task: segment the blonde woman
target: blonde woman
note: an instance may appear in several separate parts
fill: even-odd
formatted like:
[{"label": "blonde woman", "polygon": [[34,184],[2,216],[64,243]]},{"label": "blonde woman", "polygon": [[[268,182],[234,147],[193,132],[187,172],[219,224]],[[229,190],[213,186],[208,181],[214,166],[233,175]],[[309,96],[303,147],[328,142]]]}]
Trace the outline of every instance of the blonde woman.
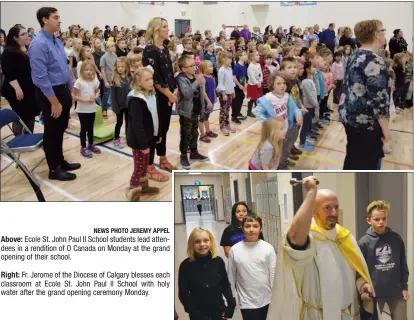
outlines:
[{"label": "blonde woman", "polygon": [[[191,233],[188,240],[187,257],[180,265],[178,278],[179,298],[189,316],[190,319],[231,319],[233,315],[236,304],[236,302],[231,289],[223,259],[217,255],[217,250],[214,238],[212,234],[209,230],[202,228],[195,228]],[[223,300],[223,295],[228,303],[225,305]]]},{"label": "blonde woman", "polygon": [[[176,169],[166,158],[166,143],[171,117],[173,103],[177,102],[177,98],[173,93],[176,86],[174,76],[173,67],[168,48],[163,42],[169,38],[169,29],[167,20],[158,17],[151,20],[147,28],[145,37],[147,45],[144,50],[143,55],[143,65],[146,66],[150,65],[154,71],[154,86],[156,90],[158,113],[160,127],[159,132],[160,143],[156,145],[157,155],[160,157],[159,168],[171,172]],[[149,161],[148,169],[147,173],[149,178],[157,181],[163,181],[165,175],[156,170],[154,164],[155,151],[151,150]]]},{"label": "blonde woman", "polygon": [[342,29],[342,36],[340,36],[340,38],[338,34],[339,39],[339,46],[343,46],[343,47],[347,45],[351,46],[352,50],[356,48],[356,45],[352,38],[353,34],[353,33],[350,27],[345,27],[343,28]]}]

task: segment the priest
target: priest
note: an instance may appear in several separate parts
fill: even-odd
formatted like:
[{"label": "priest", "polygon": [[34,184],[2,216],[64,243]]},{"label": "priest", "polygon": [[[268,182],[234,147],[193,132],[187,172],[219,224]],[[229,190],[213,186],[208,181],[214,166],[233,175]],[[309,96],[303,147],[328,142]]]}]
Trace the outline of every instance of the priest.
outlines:
[{"label": "priest", "polygon": [[[352,320],[359,319],[359,301],[364,299],[364,307],[368,312],[373,313],[373,299],[375,295],[365,260],[353,235],[346,229],[338,224],[339,202],[336,194],[330,190],[318,190],[316,186],[320,183],[316,177],[308,177],[302,180],[307,193],[304,201],[294,218],[288,232],[283,236],[279,250],[273,286],[273,290],[267,320]],[[357,273],[362,276],[357,278]]]}]

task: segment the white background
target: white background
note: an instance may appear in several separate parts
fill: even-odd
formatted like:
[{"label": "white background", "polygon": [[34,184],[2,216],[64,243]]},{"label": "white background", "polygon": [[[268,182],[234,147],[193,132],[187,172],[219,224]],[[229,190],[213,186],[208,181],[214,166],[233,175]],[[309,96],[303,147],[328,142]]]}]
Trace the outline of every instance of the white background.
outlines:
[{"label": "white background", "polygon": [[[133,24],[142,29],[146,29],[149,21],[154,17],[161,16],[168,20],[170,29],[174,31],[174,19],[190,19],[194,31],[199,30],[203,33],[207,29],[212,30],[213,36],[217,36],[223,23],[229,26],[248,24],[251,30],[253,26],[259,26],[263,33],[266,25],[272,25],[274,30],[280,25],[287,29],[293,25],[302,28],[319,24],[321,29],[327,28],[330,22],[336,23],[336,30],[342,26],[350,26],[352,30],[355,24],[360,20],[375,19],[381,20],[387,30],[386,37],[388,41],[393,35],[393,30],[398,28],[403,30],[405,38],[408,44],[408,49],[412,51],[413,35],[413,2],[389,1],[362,1],[346,2],[332,1],[326,2],[318,1],[316,6],[297,6],[289,7],[281,6],[279,2],[268,2],[266,6],[256,5],[252,2],[221,1],[217,4],[205,5],[202,1],[196,2],[192,1],[188,4],[180,4],[175,1],[168,2],[163,6],[140,5],[135,2],[42,2],[24,2],[24,11],[20,2],[7,2],[1,1],[1,27],[7,31],[18,22],[26,27],[34,27],[37,33],[39,29],[39,25],[36,19],[36,11],[43,6],[50,6],[55,7],[59,10],[62,21],[62,29],[66,30],[70,24],[79,24],[91,31],[96,25],[103,29],[106,25],[130,28]],[[233,29],[229,27],[227,31],[229,36]]]},{"label": "white background", "polygon": [[[124,296],[120,298],[115,296],[77,297],[60,296],[49,298],[42,296],[0,296],[1,313],[0,318],[9,320],[22,319],[62,320],[67,319],[87,320],[98,319],[172,319],[174,304],[174,261],[173,256],[174,234],[172,203],[106,203],[102,204],[92,203],[1,203],[0,226],[0,236],[22,237],[27,236],[50,236],[50,241],[56,236],[105,235],[92,233],[94,228],[141,228],[146,227],[169,228],[171,242],[158,244],[171,246],[171,252],[154,254],[150,252],[122,253],[115,252],[71,253],[72,261],[0,261],[0,271],[24,271],[47,272],[70,271],[97,272],[101,271],[126,272],[170,272],[170,289],[154,287],[147,298],[136,296]],[[132,234],[122,234],[127,237]],[[109,234],[110,237],[118,234]],[[35,243],[36,246],[44,243]]]}]

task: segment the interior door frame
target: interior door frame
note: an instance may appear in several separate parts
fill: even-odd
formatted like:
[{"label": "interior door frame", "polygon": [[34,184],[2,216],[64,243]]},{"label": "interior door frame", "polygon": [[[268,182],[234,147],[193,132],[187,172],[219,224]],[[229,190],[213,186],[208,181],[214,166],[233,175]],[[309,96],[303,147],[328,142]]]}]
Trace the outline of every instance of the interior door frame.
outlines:
[{"label": "interior door frame", "polygon": [[[191,19],[174,19],[174,28],[175,29],[175,26],[176,22],[181,21],[189,21],[189,26],[191,26]],[[175,30],[174,29],[174,33],[174,34],[178,36],[182,33],[177,33],[177,30]],[[185,35],[185,32],[184,33]]]}]

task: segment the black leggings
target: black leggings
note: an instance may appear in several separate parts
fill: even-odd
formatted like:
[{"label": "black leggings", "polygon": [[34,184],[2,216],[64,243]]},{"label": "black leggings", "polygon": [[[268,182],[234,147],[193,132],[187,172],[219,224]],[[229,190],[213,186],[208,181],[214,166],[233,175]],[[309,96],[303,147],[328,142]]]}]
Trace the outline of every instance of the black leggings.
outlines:
[{"label": "black leggings", "polygon": [[90,145],[92,145],[94,141],[94,129],[95,113],[78,113],[78,115],[80,122],[81,126],[80,135],[81,145],[84,149],[86,146],[86,135],[88,135],[88,141]]},{"label": "black leggings", "polygon": [[128,126],[128,110],[127,108],[119,110],[121,111],[117,115],[117,120],[115,128],[115,134],[114,138],[117,139],[119,139],[120,135],[120,131],[123,124],[123,115],[125,119],[125,134],[127,134]]},{"label": "black leggings", "polygon": [[253,106],[254,105],[256,105],[256,100],[250,100],[248,103],[248,112],[252,112]]}]

